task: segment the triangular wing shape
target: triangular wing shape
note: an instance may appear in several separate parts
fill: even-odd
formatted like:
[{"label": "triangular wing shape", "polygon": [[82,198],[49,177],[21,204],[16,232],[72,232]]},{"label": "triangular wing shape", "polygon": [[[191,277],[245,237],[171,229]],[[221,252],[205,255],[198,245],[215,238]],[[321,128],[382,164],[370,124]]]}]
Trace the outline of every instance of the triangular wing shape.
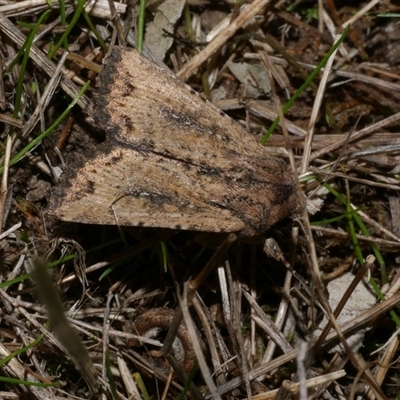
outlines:
[{"label": "triangular wing shape", "polygon": [[106,132],[107,140],[102,144],[97,156],[88,162],[78,171],[56,213],[62,220],[86,223],[175,228],[215,232],[227,232],[238,231],[248,235],[263,232],[279,220],[289,215],[296,207],[296,198],[291,177],[282,161],[267,155],[264,148],[238,124],[179,80],[134,50],[115,48],[106,63],[100,78],[100,88],[96,98],[95,119],[99,127]]}]

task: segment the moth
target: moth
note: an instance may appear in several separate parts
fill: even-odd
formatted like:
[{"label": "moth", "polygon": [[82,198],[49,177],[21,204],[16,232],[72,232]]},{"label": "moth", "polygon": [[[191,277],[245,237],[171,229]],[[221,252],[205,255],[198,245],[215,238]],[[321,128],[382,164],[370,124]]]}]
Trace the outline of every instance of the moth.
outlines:
[{"label": "moth", "polygon": [[114,47],[104,66],[99,78],[98,90],[94,97],[95,105],[93,118],[97,127],[105,132],[106,138],[95,155],[76,171],[68,182],[66,192],[55,212],[61,220],[81,223],[168,228],[209,232],[235,232],[247,236],[263,233],[274,224],[291,214],[295,210],[297,203],[293,180],[283,161],[268,155],[266,149],[246,130],[184,83],[164,69],[132,49]]}]

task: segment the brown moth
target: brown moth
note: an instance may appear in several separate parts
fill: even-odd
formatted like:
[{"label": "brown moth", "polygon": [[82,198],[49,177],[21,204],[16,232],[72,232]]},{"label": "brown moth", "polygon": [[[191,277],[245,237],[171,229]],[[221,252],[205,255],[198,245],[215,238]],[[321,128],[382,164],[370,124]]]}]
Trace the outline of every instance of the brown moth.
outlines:
[{"label": "brown moth", "polygon": [[263,233],[274,224],[291,214],[296,207],[296,196],[292,178],[283,161],[268,155],[264,147],[242,127],[180,80],[136,51],[115,47],[106,61],[100,77],[99,89],[95,97],[94,119],[98,127],[106,132],[106,141],[101,144],[97,154],[84,165],[69,182],[66,193],[55,213],[61,220],[81,223],[155,227],[212,232],[236,232],[248,236]]}]

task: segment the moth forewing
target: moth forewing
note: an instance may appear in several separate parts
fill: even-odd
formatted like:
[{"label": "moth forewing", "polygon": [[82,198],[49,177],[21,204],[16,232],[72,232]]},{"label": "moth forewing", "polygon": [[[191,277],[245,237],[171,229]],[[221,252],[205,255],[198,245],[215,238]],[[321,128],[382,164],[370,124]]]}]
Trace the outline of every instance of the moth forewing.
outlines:
[{"label": "moth forewing", "polygon": [[68,221],[97,224],[116,224],[116,214],[119,225],[157,227],[215,232],[240,232],[247,235],[262,233],[275,223],[291,214],[296,206],[296,197],[291,176],[282,160],[268,156],[266,151],[248,132],[213,105],[202,98],[188,86],[134,50],[127,50],[116,46],[106,61],[99,80],[94,117],[97,126],[106,132],[106,140],[100,147],[97,155],[88,161],[67,184],[66,194],[55,213],[62,219]]}]

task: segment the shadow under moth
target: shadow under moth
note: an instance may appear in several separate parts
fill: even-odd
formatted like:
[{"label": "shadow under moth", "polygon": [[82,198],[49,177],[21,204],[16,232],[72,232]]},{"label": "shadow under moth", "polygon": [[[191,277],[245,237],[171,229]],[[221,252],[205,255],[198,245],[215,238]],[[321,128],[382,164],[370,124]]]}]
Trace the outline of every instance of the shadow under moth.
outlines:
[{"label": "shadow under moth", "polygon": [[263,233],[274,224],[291,214],[297,206],[295,189],[291,175],[282,160],[268,155],[266,149],[241,126],[170,73],[134,50],[115,47],[104,64],[95,98],[94,119],[96,127],[106,132],[106,141],[100,145],[96,155],[86,162],[69,180],[66,192],[55,212],[61,220],[81,223],[132,226],[158,227],[209,232],[237,232],[248,237]]}]

